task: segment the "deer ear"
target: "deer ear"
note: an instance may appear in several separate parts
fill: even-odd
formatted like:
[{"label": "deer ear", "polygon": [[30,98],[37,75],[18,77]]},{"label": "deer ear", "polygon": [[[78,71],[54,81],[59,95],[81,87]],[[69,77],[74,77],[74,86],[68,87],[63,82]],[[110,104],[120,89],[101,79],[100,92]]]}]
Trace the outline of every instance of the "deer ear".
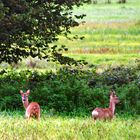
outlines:
[{"label": "deer ear", "polygon": [[115,92],[112,88],[110,91],[110,95],[115,95]]},{"label": "deer ear", "polygon": [[110,97],[112,94],[112,90],[110,90],[109,95]]},{"label": "deer ear", "polygon": [[26,93],[29,95],[30,93],[30,89],[28,89]]},{"label": "deer ear", "polygon": [[23,94],[23,92],[24,91],[20,90],[20,94]]}]

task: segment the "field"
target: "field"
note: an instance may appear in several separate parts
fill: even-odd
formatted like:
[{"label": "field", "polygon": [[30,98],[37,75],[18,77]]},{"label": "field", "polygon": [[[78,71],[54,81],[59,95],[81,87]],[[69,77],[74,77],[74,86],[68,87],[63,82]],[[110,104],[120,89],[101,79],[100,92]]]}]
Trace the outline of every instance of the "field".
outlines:
[{"label": "field", "polygon": [[134,59],[140,58],[140,18],[139,19],[140,11],[140,1],[136,1],[128,0],[130,1],[126,4],[122,4],[124,5],[114,3],[110,5],[106,4],[100,3],[96,5],[85,5],[81,8],[75,10],[76,13],[84,13],[88,16],[85,17],[85,23],[80,25],[79,27],[72,29],[72,34],[70,37],[74,35],[84,36],[85,38],[82,40],[68,40],[63,37],[61,37],[59,42],[57,43],[60,44],[66,44],[69,49],[69,51],[65,54],[72,57],[73,57],[77,59],[83,59],[93,64],[103,65],[126,64],[132,63],[136,60]]},{"label": "field", "polygon": [[[90,4],[74,9],[74,13],[83,13],[87,15],[84,19],[86,23],[81,23],[79,27],[73,28],[72,27],[70,37],[77,35],[80,36],[84,36],[83,40],[78,39],[69,40],[61,36],[58,42],[54,42],[54,44],[62,45],[65,44],[69,49],[64,55],[72,57],[78,60],[80,59],[85,60],[90,64],[94,64],[103,69],[110,66],[131,65],[135,66],[135,62],[140,60],[140,0],[128,0],[128,3],[124,4],[117,4],[115,1],[111,4],[105,4],[102,0],[99,4],[95,5]],[[42,110],[42,112],[40,121],[33,120],[27,121],[24,117],[25,111],[11,111],[5,110],[7,111],[0,111],[0,140],[140,140],[140,115],[128,114],[131,112],[117,112],[115,120],[105,122],[101,121],[94,122],[91,117],[91,113],[86,114],[84,111],[82,115],[73,114],[75,115],[68,115],[64,113],[53,114],[50,110]],[[45,93],[49,95],[56,91],[56,95],[52,96],[53,103],[56,101],[59,105],[63,104],[61,96],[57,96],[57,93],[63,92],[69,90],[81,95],[81,85],[80,80],[73,86],[71,82],[73,80],[70,75],[66,76],[64,70],[64,78],[61,74],[52,83],[48,79],[33,72],[32,79],[37,75],[37,79],[31,81],[31,84],[35,84],[34,86],[36,94],[41,90],[43,94]],[[125,102],[125,96],[127,97],[129,93],[132,93],[130,97],[134,107],[140,108],[139,95],[137,92],[140,88],[140,82],[138,78],[139,74],[137,69],[135,74],[135,69],[132,71],[124,68],[124,69],[116,71],[113,76],[108,78],[109,80],[117,77],[119,82],[121,83],[115,87],[121,94],[123,101]],[[19,95],[14,95],[18,88],[16,82],[18,75],[22,79],[26,81],[25,74],[15,74],[11,71],[11,77],[14,79],[12,84],[6,79],[3,80],[4,85],[0,92],[4,94],[5,98],[1,95],[0,101],[6,106],[10,106],[10,99],[8,94],[13,95],[12,100],[19,101]],[[43,61],[36,60],[38,68],[43,71],[47,69],[57,69],[57,65]],[[99,87],[96,91],[100,93],[108,91],[111,86],[109,85],[105,90],[100,80],[97,74],[96,78]],[[126,81],[128,76],[128,85],[123,87],[122,81],[126,83],[122,80],[124,75]],[[88,89],[92,93],[93,88],[90,90],[88,86],[84,86],[85,90],[83,92],[88,93]],[[1,64],[0,68],[4,69],[8,67],[7,64]],[[25,60],[23,65],[20,64],[20,69],[24,69],[26,64]],[[131,102],[122,103],[127,108]],[[132,79],[132,86],[129,82],[129,78]],[[66,84],[68,78],[72,80]],[[39,88],[38,80],[40,80],[40,86]],[[93,97],[88,95],[82,97]],[[50,74],[50,77],[57,75]],[[13,107],[16,104],[12,102]],[[87,83],[86,79],[83,84]],[[68,89],[68,86],[70,85],[72,86]],[[75,87],[74,91],[71,87]],[[128,70],[128,74],[126,77],[127,70]],[[137,103],[136,101],[132,99],[137,99]],[[60,102],[56,99],[60,99]],[[118,71],[118,76],[116,76]],[[34,95],[34,97],[39,98]],[[18,97],[16,100],[15,97]],[[37,82],[38,86],[36,86]]]},{"label": "field", "polygon": [[140,120],[135,118],[129,117],[122,118],[118,117],[112,121],[110,122],[103,122],[97,121],[96,123],[89,117],[70,117],[52,116],[48,116],[50,115],[44,113],[39,122],[34,120],[30,121],[24,120],[24,118],[20,115],[23,113],[13,112],[15,113],[10,112],[9,113],[5,113],[1,114],[0,119],[0,139],[3,140],[94,140],[101,140],[99,139],[106,140],[129,140],[131,139],[136,140],[140,139]]}]

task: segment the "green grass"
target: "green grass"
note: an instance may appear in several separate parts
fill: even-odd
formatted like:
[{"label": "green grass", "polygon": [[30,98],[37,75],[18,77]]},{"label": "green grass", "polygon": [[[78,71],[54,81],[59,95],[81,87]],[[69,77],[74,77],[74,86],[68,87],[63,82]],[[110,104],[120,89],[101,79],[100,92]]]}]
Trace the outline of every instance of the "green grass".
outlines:
[{"label": "green grass", "polygon": [[72,28],[70,37],[76,35],[82,36],[86,37],[82,40],[69,40],[61,36],[60,35],[60,40],[56,43],[60,45],[65,43],[69,50],[65,55],[73,57],[77,59],[81,59],[81,58],[91,63],[103,65],[106,63],[107,64],[128,64],[133,61],[136,61],[133,59],[139,59],[140,57],[140,17],[139,18],[140,12],[140,1],[136,0],[130,0],[125,4],[117,4],[115,0],[114,0],[112,4],[104,4],[104,2],[103,1],[98,4],[92,5],[85,5],[79,8],[75,8],[75,13],[82,14],[80,13],[84,13],[88,16],[85,17],[86,24],[82,24],[78,27],[74,28]]},{"label": "green grass", "polygon": [[102,66],[106,66],[110,65],[112,66],[127,65],[131,65],[129,64],[133,65],[135,63],[136,59],[139,59],[140,57],[139,55],[135,54],[114,54],[116,55],[112,54],[68,54],[69,56],[78,60],[80,59],[89,62],[89,64],[94,64]]},{"label": "green grass", "polygon": [[133,61],[134,63],[135,59],[140,59],[140,38],[139,34],[140,30],[139,26],[135,24],[137,23],[115,23],[107,25],[102,23],[100,24],[96,24],[92,23],[90,24],[82,25],[72,30],[72,35],[78,34],[79,35],[84,36],[86,37],[82,40],[73,40],[73,41],[65,39],[64,37],[60,37],[60,39],[58,43],[60,45],[61,43],[66,44],[69,49],[69,51],[64,54],[77,59],[83,59],[93,64],[98,64],[102,65],[107,64],[128,64]]},{"label": "green grass", "polygon": [[140,10],[140,1],[138,0],[128,0],[126,4],[120,4],[116,3],[116,0],[111,3],[113,4],[106,4],[103,2],[98,3],[100,4],[84,5],[84,6],[79,8],[75,8],[75,13],[82,14],[84,14],[83,13],[87,15],[85,18],[85,21],[88,22],[110,22],[108,21],[115,22],[121,22],[133,20],[139,20]]},{"label": "green grass", "polygon": [[117,116],[113,121],[104,122],[100,121],[95,122],[89,117],[67,117],[55,116],[51,116],[44,114],[43,113],[42,117],[39,122],[34,120],[32,120],[28,121],[23,118],[22,113],[14,112],[15,113],[7,114],[2,114],[1,112],[0,121],[0,139],[3,140],[34,140],[94,140],[125,140],[129,140],[131,139],[136,140],[140,139],[140,121],[139,119],[129,118],[125,119],[121,117]]}]

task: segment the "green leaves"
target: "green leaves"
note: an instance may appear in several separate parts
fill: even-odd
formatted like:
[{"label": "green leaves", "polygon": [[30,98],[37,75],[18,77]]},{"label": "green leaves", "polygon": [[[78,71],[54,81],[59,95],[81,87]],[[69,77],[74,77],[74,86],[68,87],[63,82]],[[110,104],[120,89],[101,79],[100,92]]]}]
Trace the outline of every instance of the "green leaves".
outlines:
[{"label": "green leaves", "polygon": [[[62,50],[68,50],[57,46],[52,50],[50,44],[58,40],[58,35],[62,34],[66,36],[70,33],[70,28],[80,24],[75,19],[81,19],[86,15],[73,15],[72,10],[74,5],[78,6],[87,1],[83,0],[60,1],[54,0],[41,0],[43,1],[37,0],[32,1],[28,0],[19,1],[11,0],[0,0],[0,20],[0,53],[1,57],[0,59],[0,63],[4,61],[10,63],[14,62],[16,63],[24,57],[25,59],[29,56],[35,57],[37,56],[41,59],[49,56],[54,58],[54,60],[59,59],[58,61],[59,63],[61,58],[65,63],[69,62],[66,57],[62,57]],[[55,57],[59,54],[59,57]],[[10,51],[12,48],[12,52]],[[72,58],[71,61],[72,63]],[[55,55],[54,54],[55,51]]]},{"label": "green leaves", "polygon": [[[134,114],[139,113],[140,101],[140,91],[139,82],[140,78],[138,65],[132,69],[129,67],[125,68],[121,67],[121,72],[119,67],[114,69],[110,68],[103,73],[96,73],[97,69],[95,68],[83,69],[80,67],[70,67],[66,66],[56,71],[45,72],[26,70],[17,71],[9,70],[0,70],[0,109],[9,109],[15,108],[15,102],[16,104],[16,108],[20,109],[21,101],[16,101],[21,98],[18,94],[20,89],[25,90],[30,89],[31,91],[30,101],[37,101],[42,107],[46,107],[53,110],[57,111],[62,112],[66,111],[67,113],[75,111],[82,109],[87,112],[91,111],[96,107],[107,107],[109,103],[109,90],[113,88],[116,92],[116,93],[120,100],[120,104],[117,107],[120,113],[125,112]],[[126,79],[126,72],[129,73],[129,77],[131,77],[131,81],[123,83],[118,80],[114,82],[114,80],[110,82],[110,77],[115,76],[119,76],[121,75],[120,79]]]}]

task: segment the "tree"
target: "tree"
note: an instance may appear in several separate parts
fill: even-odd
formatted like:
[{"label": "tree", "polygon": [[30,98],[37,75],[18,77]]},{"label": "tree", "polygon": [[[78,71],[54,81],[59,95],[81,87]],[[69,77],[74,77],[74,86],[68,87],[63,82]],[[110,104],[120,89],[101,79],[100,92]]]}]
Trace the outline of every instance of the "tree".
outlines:
[{"label": "tree", "polygon": [[119,0],[118,3],[126,3],[126,0]]},{"label": "tree", "polygon": [[88,1],[86,0],[0,0],[0,63],[4,61],[10,63],[14,62],[16,63],[24,58],[26,58],[29,56],[33,57],[37,57],[40,59],[47,59],[47,61],[58,61],[63,64],[64,63],[70,63],[72,62],[77,63],[73,59],[66,57],[62,56],[62,51],[68,49],[64,45],[60,46],[52,45],[50,44],[58,40],[58,35],[63,35],[67,37],[70,32],[70,28],[73,27],[78,26],[79,24],[77,19],[81,19],[86,15],[74,15],[72,11],[74,6],[79,6]]},{"label": "tree", "polygon": [[97,4],[97,0],[91,0],[92,5],[93,4]]},{"label": "tree", "polygon": [[107,0],[107,3],[110,4],[111,2],[111,0]]}]

